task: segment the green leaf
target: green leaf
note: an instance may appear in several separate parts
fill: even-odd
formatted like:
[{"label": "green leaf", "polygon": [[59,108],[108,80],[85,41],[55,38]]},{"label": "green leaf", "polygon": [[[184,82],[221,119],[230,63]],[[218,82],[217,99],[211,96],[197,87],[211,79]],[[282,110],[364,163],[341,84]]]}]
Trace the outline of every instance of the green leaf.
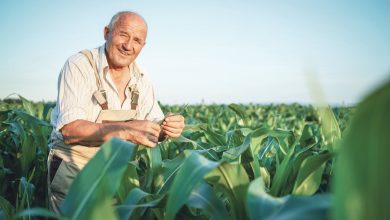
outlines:
[{"label": "green leaf", "polygon": [[389,170],[390,164],[390,137],[389,133],[390,129],[390,80],[363,100],[357,107],[356,112],[342,141],[339,145],[339,156],[336,162],[336,168],[334,180],[335,198],[333,219],[352,219],[356,220],[371,219],[390,219],[390,211],[389,207],[390,199],[390,174]]},{"label": "green leaf", "polygon": [[184,161],[183,165],[176,176],[172,185],[169,191],[169,195],[166,208],[166,219],[174,219],[175,215],[182,206],[187,200],[191,193],[193,189],[201,180],[205,174],[209,172],[213,169],[218,166],[218,163],[207,159],[195,152],[191,152],[193,153]]},{"label": "green leaf", "polygon": [[[283,130],[279,129],[275,129],[273,130],[266,128],[262,127],[255,130],[250,134],[251,136],[251,147],[254,154],[257,154],[260,150],[262,146],[261,144],[265,137],[270,136],[277,138],[278,140],[282,140],[293,136],[293,133],[290,131]],[[285,149],[280,149],[283,150]]]},{"label": "green leaf", "polygon": [[1,196],[0,197],[0,217],[4,217],[4,219],[12,219],[13,215],[14,215],[15,209],[11,204],[11,203]]},{"label": "green leaf", "polygon": [[234,129],[226,132],[225,136],[227,141],[227,146],[228,148],[235,147],[242,144],[243,141],[246,135],[243,134],[243,129]]},{"label": "green leaf", "polygon": [[32,208],[30,209],[26,209],[21,211],[17,213],[15,217],[18,218],[26,218],[30,219],[32,217],[44,217],[54,219],[67,219],[53,212],[43,208]]},{"label": "green leaf", "polygon": [[161,152],[159,146],[157,146],[153,148],[147,148],[147,152],[149,156],[150,160],[151,169],[153,170],[153,173],[156,173],[157,169],[159,169],[161,167],[162,161]]},{"label": "green leaf", "polygon": [[112,198],[119,186],[120,181],[127,165],[128,161],[134,159],[137,151],[137,146],[129,142],[126,142],[116,138],[114,138],[103,144],[100,149],[96,154],[88,163],[78,175],[70,188],[69,192],[60,208],[62,214],[72,219],[90,219],[99,216],[106,216],[111,218],[115,218],[113,206],[111,206],[112,202]]},{"label": "green leaf", "polygon": [[201,145],[201,144],[197,142],[187,138],[181,135],[177,138],[174,139],[174,142],[177,143],[191,143],[195,148],[195,150],[199,150],[198,152],[203,154],[205,156],[216,161],[219,160],[218,155],[216,155],[214,151],[211,149],[207,149]]},{"label": "green leaf", "polygon": [[29,115],[34,116],[35,116],[35,111],[33,106],[32,103],[20,95],[18,95],[21,100],[22,100],[22,104],[25,110]]},{"label": "green leaf", "polygon": [[325,133],[325,136],[328,138],[338,138],[338,140],[341,136],[341,132],[338,123],[332,110],[329,105],[328,107],[320,108],[318,109],[319,113],[322,123],[322,129]]},{"label": "green leaf", "polygon": [[202,181],[193,189],[186,203],[188,206],[200,209],[207,214],[213,219],[219,219],[223,220],[228,219],[228,214],[224,205],[222,201],[216,195],[213,189],[206,182]]},{"label": "green leaf", "polygon": [[23,142],[21,148],[21,156],[20,160],[22,167],[22,173],[23,175],[27,175],[32,163],[34,160],[36,156],[36,146],[34,143],[33,136],[30,135],[29,134]]},{"label": "green leaf", "polygon": [[201,127],[206,125],[200,124],[189,124],[187,125],[186,123],[184,130],[183,128],[183,132],[189,132],[191,133],[199,131],[203,130],[201,128]]},{"label": "green leaf", "polygon": [[147,155],[146,162],[147,168],[145,172],[145,180],[143,186],[144,189],[148,191],[152,191],[152,187],[153,181],[156,175],[158,175],[157,170],[161,167],[162,161],[161,153],[160,149],[160,145],[158,145],[154,148],[146,148]]},{"label": "green leaf", "polygon": [[152,195],[150,194],[145,192],[138,188],[134,188],[128,195],[125,201],[119,206],[117,208],[118,215],[119,215],[121,220],[125,220],[130,219],[132,214],[135,209],[137,204],[144,198],[147,196]]},{"label": "green leaf", "polygon": [[[324,137],[325,145],[333,143],[341,138],[341,133],[340,128],[333,112],[329,105],[325,106],[318,106],[316,107],[321,126],[321,130]],[[335,149],[331,148],[327,149],[332,152],[333,151],[335,151]],[[327,145],[330,146],[334,146],[332,145]]]},{"label": "green leaf", "polygon": [[212,130],[213,129],[209,126],[202,126],[201,128],[203,131],[207,140],[211,143],[217,146],[223,146],[227,145],[226,140],[224,136]]},{"label": "green leaf", "polygon": [[37,125],[51,127],[50,123],[39,119],[35,117],[32,115],[28,114],[23,111],[19,110],[21,109],[16,109],[18,110],[13,111],[17,116],[18,117],[25,121],[28,124],[33,125]]},{"label": "green leaf", "polygon": [[[25,132],[23,127],[19,122],[15,121],[12,121],[8,122],[4,122],[5,125],[6,123],[9,127],[9,131],[13,133],[12,137],[11,138],[15,139],[15,142],[14,142],[17,147],[19,147],[27,137],[27,133]],[[18,151],[20,150],[18,149],[13,149]],[[21,163],[21,161],[17,161],[20,163]]]},{"label": "green leaf", "polygon": [[313,195],[317,191],[319,186],[321,182],[321,178],[324,170],[325,164],[328,160],[332,158],[332,156],[330,153],[328,153],[310,156],[303,160],[303,161],[298,172],[294,187],[292,194],[299,195],[308,195],[306,196]]},{"label": "green leaf", "polygon": [[264,219],[269,216],[278,209],[279,209],[281,205],[286,201],[282,198],[277,198],[273,197],[266,193],[265,188],[264,182],[263,182],[262,178],[257,178],[250,183],[246,197],[246,210],[250,219],[254,220],[257,219]]},{"label": "green leaf", "polygon": [[314,125],[312,124],[305,124],[304,128],[300,137],[300,145],[303,146],[312,146],[317,142],[317,138],[314,132]]},{"label": "green leaf", "polygon": [[240,118],[244,120],[247,118],[245,111],[242,107],[236,104],[232,103],[233,104],[229,104],[228,107],[232,110],[238,115],[239,115]]},{"label": "green leaf", "polygon": [[303,220],[320,219],[327,219],[328,212],[330,211],[330,198],[327,194],[311,196],[286,196],[279,198],[274,197],[266,193],[264,183],[260,177],[251,182],[248,191],[246,203],[246,209],[251,220],[264,219],[268,220],[277,219],[289,219]]},{"label": "green leaf", "polygon": [[[139,188],[134,188],[128,195],[124,203],[119,206],[117,206],[117,212],[120,217],[121,220],[126,220],[131,218],[133,213],[138,209],[143,208],[156,206],[164,197],[165,195],[160,196],[160,197],[155,200],[152,200],[148,202],[140,204],[139,203],[143,200],[148,197],[152,198],[153,195],[146,192],[145,192]],[[137,217],[142,217],[140,216],[134,216]]]},{"label": "green leaf", "polygon": [[311,196],[286,196],[282,198],[285,200],[284,204],[281,204],[279,209],[274,212],[270,216],[265,219],[270,220],[276,219],[281,220],[301,220],[326,219],[330,219],[331,203],[331,198],[329,194],[319,194]]},{"label": "green leaf", "polygon": [[139,187],[140,185],[139,178],[137,172],[136,166],[134,164],[130,163],[129,162],[126,170],[123,176],[119,187],[117,191],[117,195],[119,199],[121,202],[125,201],[126,198],[129,192],[136,187]]},{"label": "green leaf", "polygon": [[249,178],[245,170],[241,164],[237,163],[232,164],[224,162],[216,168],[210,172],[205,176],[205,180],[212,185],[221,192],[225,193],[228,198],[231,207],[235,207],[230,210],[233,214],[233,219],[246,219],[247,217],[245,211],[245,197],[248,185],[249,185]]},{"label": "green leaf", "polygon": [[264,167],[260,167],[261,177],[262,178],[264,182],[266,187],[269,188],[271,183],[271,177],[268,170]]},{"label": "green leaf", "polygon": [[293,144],[287,154],[283,159],[279,166],[276,167],[276,171],[275,174],[271,183],[270,194],[274,196],[281,196],[285,195],[289,193],[289,189],[286,189],[287,186],[291,186],[288,183],[288,179],[293,173],[292,174],[293,169],[294,155],[296,145],[294,144]]},{"label": "green leaf", "polygon": [[54,108],[54,104],[46,103],[45,102],[43,111],[42,115],[42,118],[39,118],[46,121],[50,121],[51,113],[52,109]]},{"label": "green leaf", "polygon": [[[265,180],[268,187],[269,187],[270,183],[270,177],[269,173],[265,167],[261,167],[259,161],[260,158],[258,156],[262,146],[261,144],[266,137],[270,135],[276,136],[280,138],[285,138],[291,135],[291,133],[289,132],[278,130],[272,130],[265,128],[261,128],[254,130],[250,135],[250,143],[251,155],[253,159],[253,163],[252,161],[251,164],[255,178],[262,176],[264,180]],[[268,150],[266,148],[264,152]],[[265,163],[265,160],[261,161]]]},{"label": "green leaf", "polygon": [[18,193],[18,198],[16,204],[16,210],[19,211],[22,209],[26,208],[30,208],[30,205],[32,201],[32,197],[34,193],[35,189],[35,187],[32,183],[31,185],[31,179],[34,174],[34,172],[33,171],[29,179],[27,180],[25,177],[21,177],[19,182]]},{"label": "green leaf", "polygon": [[[229,162],[232,162],[238,159],[243,153],[249,149],[251,141],[251,137],[249,135],[245,137],[244,141],[241,145],[237,147],[231,148],[223,152],[222,159]],[[252,160],[254,159],[252,158],[251,158]]]},{"label": "green leaf", "polygon": [[156,194],[162,194],[168,191],[173,182],[174,178],[180,169],[183,165],[183,162],[186,158],[185,153],[181,153],[173,159],[171,160],[164,160],[158,173],[153,180],[153,184],[155,189]]}]

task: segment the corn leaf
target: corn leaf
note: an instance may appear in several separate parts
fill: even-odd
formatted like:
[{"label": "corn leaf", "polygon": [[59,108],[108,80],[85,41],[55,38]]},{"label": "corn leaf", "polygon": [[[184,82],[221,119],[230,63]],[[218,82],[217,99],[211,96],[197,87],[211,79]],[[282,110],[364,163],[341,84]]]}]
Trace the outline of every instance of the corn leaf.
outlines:
[{"label": "corn leaf", "polygon": [[324,154],[314,155],[306,158],[302,163],[298,172],[294,187],[292,194],[299,195],[313,195],[317,191],[319,186],[321,182],[321,178],[324,170],[325,164],[332,156],[329,152]]},{"label": "corn leaf", "polygon": [[11,204],[11,203],[1,196],[0,197],[0,219],[12,219],[15,209]]},{"label": "corn leaf", "polygon": [[217,219],[224,220],[228,219],[228,213],[223,203],[217,196],[212,188],[206,182],[202,181],[192,190],[192,191],[186,203],[188,206],[200,209],[205,213],[209,215],[213,219]]},{"label": "corn leaf", "polygon": [[328,213],[330,209],[330,197],[326,194],[307,197],[303,196],[286,196],[278,198],[270,195],[266,193],[263,179],[259,178],[252,181],[248,189],[246,200],[246,209],[251,220],[262,219],[270,220],[277,219],[296,220],[327,219]]},{"label": "corn leaf", "polygon": [[265,219],[268,220],[278,219],[279,220],[314,220],[312,219],[324,220],[329,219],[330,214],[331,202],[331,198],[329,194],[320,194],[312,196],[288,196],[282,197],[284,203],[280,205],[281,206]]},{"label": "corn leaf", "polygon": [[213,169],[218,166],[218,163],[207,159],[195,152],[192,152],[190,156],[183,162],[183,165],[175,178],[170,190],[166,208],[166,219],[174,219],[176,213],[182,206],[186,202],[195,186],[200,182],[205,174],[209,172]]},{"label": "corn leaf", "polygon": [[133,214],[137,209],[140,210],[141,208],[145,208],[154,207],[159,204],[162,199],[164,199],[165,195],[159,196],[159,198],[150,201],[145,203],[140,203],[141,201],[146,199],[148,197],[152,198],[153,195],[146,192],[145,192],[139,188],[134,188],[128,195],[125,201],[120,205],[116,207],[116,210],[121,220],[126,220],[131,218]]},{"label": "corn leaf", "polygon": [[112,218],[116,218],[112,204],[112,198],[119,186],[120,181],[127,165],[128,161],[134,159],[137,151],[137,146],[129,142],[126,142],[116,138],[114,138],[103,144],[97,154],[92,158],[75,179],[64,201],[61,205],[60,209],[63,215],[71,219],[92,219],[95,217],[104,218],[102,217]]},{"label": "corn leaf", "polygon": [[261,178],[257,178],[250,183],[246,197],[246,210],[248,214],[249,219],[255,220],[256,219],[264,219],[280,208],[280,205],[284,203],[284,199],[280,198],[276,198],[266,193],[264,182]]},{"label": "corn leaf", "polygon": [[215,189],[226,194],[229,199],[230,207],[235,207],[230,210],[234,219],[246,219],[247,217],[245,211],[245,197],[248,185],[249,185],[249,178],[245,170],[241,164],[237,163],[231,163],[224,162],[205,176],[205,180],[215,187]]},{"label": "corn leaf", "polygon": [[26,209],[21,211],[17,213],[15,217],[18,218],[28,218],[30,219],[32,217],[44,217],[52,219],[66,219],[65,217],[61,217],[61,216],[53,212],[43,208],[29,208],[31,209]]},{"label": "corn leaf", "polygon": [[375,91],[367,97],[357,106],[357,110],[348,129],[343,141],[339,145],[340,153],[336,163],[336,169],[334,181],[335,193],[334,214],[332,217],[337,220],[344,219],[352,219],[356,220],[371,219],[390,219],[390,211],[389,207],[390,199],[390,190],[388,190],[390,183],[390,171],[389,173],[390,162],[389,158],[390,152],[390,137],[389,133],[390,129],[390,81],[388,81],[383,86]]}]

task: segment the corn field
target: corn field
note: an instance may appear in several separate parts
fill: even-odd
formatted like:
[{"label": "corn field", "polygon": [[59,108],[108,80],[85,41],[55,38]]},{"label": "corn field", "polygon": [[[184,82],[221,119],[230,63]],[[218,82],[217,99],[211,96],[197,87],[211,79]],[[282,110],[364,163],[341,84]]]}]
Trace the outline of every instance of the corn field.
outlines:
[{"label": "corn field", "polygon": [[390,83],[387,83],[353,107],[305,106],[297,104],[259,105],[250,104],[169,106],[161,105],[164,112],[182,113],[186,119],[186,127],[181,137],[162,142],[154,148],[140,146],[114,138],[102,145],[100,150],[80,172],[61,206],[61,214],[56,214],[47,210],[47,169],[48,139],[52,128],[49,122],[53,103],[33,103],[22,97],[12,100],[3,100],[0,105],[0,218],[9,219],[160,219],[357,219],[389,219],[390,212],[386,205],[390,199],[388,187],[390,177],[388,156],[390,152],[389,143]]}]

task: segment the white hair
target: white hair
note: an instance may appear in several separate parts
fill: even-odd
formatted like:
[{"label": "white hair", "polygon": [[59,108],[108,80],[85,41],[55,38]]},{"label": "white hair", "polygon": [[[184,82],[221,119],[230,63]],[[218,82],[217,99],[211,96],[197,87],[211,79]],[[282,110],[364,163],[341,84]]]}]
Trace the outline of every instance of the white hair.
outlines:
[{"label": "white hair", "polygon": [[111,19],[110,24],[109,22],[108,28],[111,30],[115,27],[116,23],[122,15],[128,14],[131,15],[135,15],[139,17],[144,21],[145,25],[147,25],[145,19],[139,14],[135,12],[131,11],[123,11],[116,13]]}]

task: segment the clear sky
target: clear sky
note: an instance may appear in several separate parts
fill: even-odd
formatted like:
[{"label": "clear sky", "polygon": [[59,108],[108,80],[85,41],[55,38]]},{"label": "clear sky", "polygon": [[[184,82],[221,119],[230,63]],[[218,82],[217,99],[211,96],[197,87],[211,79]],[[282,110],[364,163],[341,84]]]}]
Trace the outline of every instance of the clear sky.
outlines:
[{"label": "clear sky", "polygon": [[354,103],[382,82],[390,79],[390,1],[329,0],[317,1],[312,0],[298,1],[205,0],[187,1],[179,0],[129,1],[40,1],[2,0],[0,4],[0,100],[12,93],[17,93],[36,101],[54,101],[57,95],[57,80],[59,72],[67,58],[82,49],[98,47],[104,43],[103,28],[117,11],[130,10],[139,12],[147,20],[149,27],[147,43],[137,60],[149,73],[154,83],[158,99],[164,104],[205,103],[271,103],[290,102],[311,103],[310,91],[305,70],[310,69],[315,71],[328,102],[333,104]]}]

